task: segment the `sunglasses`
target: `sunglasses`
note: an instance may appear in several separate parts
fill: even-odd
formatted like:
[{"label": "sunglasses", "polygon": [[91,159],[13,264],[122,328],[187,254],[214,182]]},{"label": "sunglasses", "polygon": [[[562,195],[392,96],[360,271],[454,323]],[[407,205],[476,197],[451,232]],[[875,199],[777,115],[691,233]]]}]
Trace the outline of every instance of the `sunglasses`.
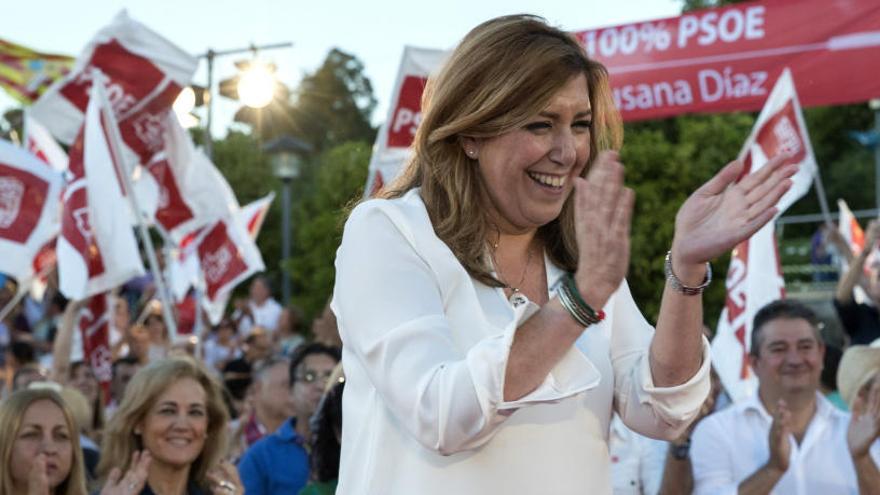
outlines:
[{"label": "sunglasses", "polygon": [[331,370],[320,373],[310,370],[306,370],[306,371],[299,373],[295,376],[296,381],[299,381],[311,384],[319,380],[323,383],[326,383],[331,376],[334,370]]}]

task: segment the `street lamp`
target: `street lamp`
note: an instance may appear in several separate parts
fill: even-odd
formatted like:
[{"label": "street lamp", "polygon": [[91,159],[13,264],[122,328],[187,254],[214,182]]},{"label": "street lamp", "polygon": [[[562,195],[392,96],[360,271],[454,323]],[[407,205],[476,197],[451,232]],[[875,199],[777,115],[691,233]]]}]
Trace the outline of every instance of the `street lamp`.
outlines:
[{"label": "street lamp", "polygon": [[[290,217],[291,207],[291,182],[300,176],[302,161],[304,156],[311,153],[312,149],[309,144],[299,139],[290,136],[284,135],[264,145],[263,151],[269,155],[274,175],[281,180],[283,185],[282,192],[282,262],[290,258],[291,242],[291,221]],[[290,279],[287,270],[282,269],[282,292],[283,304],[288,304],[291,296]]]}]

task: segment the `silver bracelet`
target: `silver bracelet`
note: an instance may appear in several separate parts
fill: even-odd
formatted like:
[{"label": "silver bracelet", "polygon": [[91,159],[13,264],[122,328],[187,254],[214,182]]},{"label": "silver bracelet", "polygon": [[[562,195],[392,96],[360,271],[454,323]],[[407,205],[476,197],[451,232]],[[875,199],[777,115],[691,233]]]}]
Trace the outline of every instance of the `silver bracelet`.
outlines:
[{"label": "silver bracelet", "polygon": [[664,268],[666,279],[672,288],[676,291],[684,295],[690,296],[702,294],[712,281],[712,272],[710,263],[706,262],[706,275],[703,283],[695,287],[685,286],[673,272],[671,258],[671,251],[668,251],[665,259]]}]

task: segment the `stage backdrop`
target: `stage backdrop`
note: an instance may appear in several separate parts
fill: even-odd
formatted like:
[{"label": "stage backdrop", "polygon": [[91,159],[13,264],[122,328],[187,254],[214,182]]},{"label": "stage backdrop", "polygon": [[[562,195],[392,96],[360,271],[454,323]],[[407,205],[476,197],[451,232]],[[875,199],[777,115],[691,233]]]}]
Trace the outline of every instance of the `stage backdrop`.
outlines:
[{"label": "stage backdrop", "polygon": [[609,27],[575,33],[590,54],[609,68],[616,103],[627,121],[673,116],[688,112],[718,112],[760,109],[784,67],[790,67],[803,107],[859,102],[880,97],[880,80],[876,69],[880,56],[880,3],[876,0],[779,0],[742,3],[727,7],[694,11],[678,17]]}]

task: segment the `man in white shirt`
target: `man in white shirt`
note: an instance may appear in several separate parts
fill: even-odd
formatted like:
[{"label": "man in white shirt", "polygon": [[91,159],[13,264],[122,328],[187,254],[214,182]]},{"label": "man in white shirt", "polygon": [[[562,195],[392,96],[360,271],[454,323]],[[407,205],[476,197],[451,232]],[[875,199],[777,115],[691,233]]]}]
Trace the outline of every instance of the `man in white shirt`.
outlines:
[{"label": "man in white shirt", "polygon": [[[704,419],[697,427],[692,439],[691,457],[694,471],[695,494],[851,494],[876,493],[880,455],[879,429],[876,418],[871,428],[850,428],[850,415],[835,408],[818,392],[824,349],[816,317],[810,309],[793,300],[780,300],[765,306],[755,316],[751,340],[750,363],[759,381],[758,394]],[[858,455],[853,445],[872,443],[871,450]]]},{"label": "man in white shirt", "polygon": [[246,308],[239,308],[242,314],[238,315],[240,335],[245,336],[249,335],[253,327],[261,327],[267,329],[272,336],[276,332],[283,307],[272,297],[270,284],[266,277],[259,275],[252,280],[250,288],[250,296]]}]

